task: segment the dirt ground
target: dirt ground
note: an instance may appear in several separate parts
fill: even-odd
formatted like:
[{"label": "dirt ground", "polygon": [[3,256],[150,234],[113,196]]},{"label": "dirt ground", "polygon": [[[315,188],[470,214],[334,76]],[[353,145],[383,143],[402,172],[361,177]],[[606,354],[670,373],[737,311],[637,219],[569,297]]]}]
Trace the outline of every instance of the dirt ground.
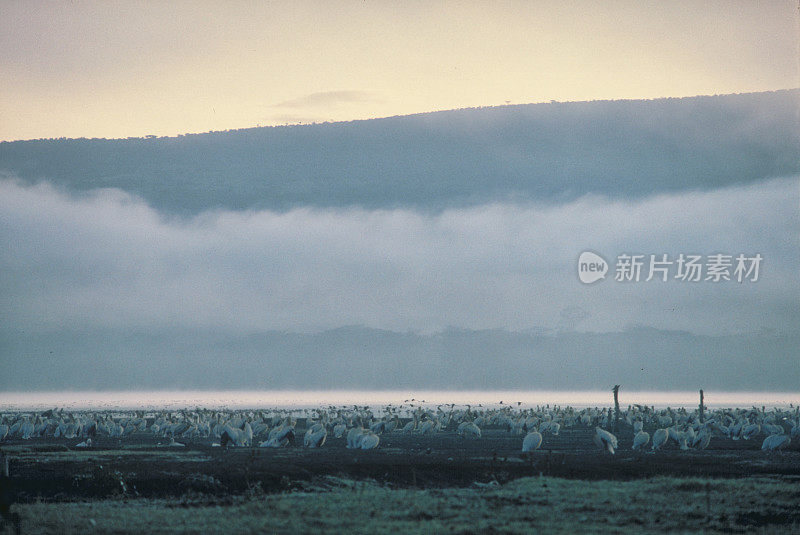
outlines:
[{"label": "dirt ground", "polygon": [[75,449],[76,439],[35,439],[2,443],[0,447],[10,458],[11,483],[16,502],[88,500],[121,497],[156,499],[198,494],[219,501],[257,491],[268,494],[296,490],[324,490],[332,478],[373,482],[387,488],[422,489],[465,488],[501,484],[523,477],[550,476],[575,480],[607,480],[628,481],[662,476],[728,478],[769,477],[800,484],[800,448],[794,441],[787,450],[777,453],[761,452],[761,437],[750,441],[714,438],[707,450],[680,451],[674,444],[659,452],[631,452],[632,433],[618,432],[620,447],[615,455],[604,454],[592,443],[593,428],[563,429],[558,436],[546,434],[541,449],[531,454],[521,454],[522,437],[498,430],[485,430],[480,439],[465,439],[450,431],[430,436],[406,435],[396,432],[382,435],[379,449],[367,451],[346,449],[346,440],[329,437],[322,449],[302,448],[302,425],[298,425],[298,441],[286,448],[212,448],[210,439],[182,440],[184,448],[168,447],[168,441],[146,434],[133,435],[122,440],[98,436],[90,450]]}]

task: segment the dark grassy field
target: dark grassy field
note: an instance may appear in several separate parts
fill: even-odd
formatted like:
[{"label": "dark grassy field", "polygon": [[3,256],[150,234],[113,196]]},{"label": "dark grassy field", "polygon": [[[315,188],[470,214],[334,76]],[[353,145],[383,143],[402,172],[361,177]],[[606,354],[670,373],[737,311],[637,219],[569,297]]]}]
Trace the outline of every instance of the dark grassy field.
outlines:
[{"label": "dark grassy field", "polygon": [[357,482],[330,478],[327,485],[313,490],[268,494],[256,492],[219,502],[205,497],[185,496],[179,499],[112,499],[72,502],[35,502],[20,506],[24,533],[439,533],[661,533],[688,532],[719,533],[791,533],[800,530],[800,489],[796,483],[768,478],[710,480],[697,478],[654,478],[630,481],[586,481],[547,477],[520,478],[505,484],[478,488],[416,489],[391,489],[372,482]]},{"label": "dark grassy field", "polygon": [[171,447],[148,434],[133,435],[122,440],[99,436],[90,450],[74,449],[75,440],[45,438],[3,443],[2,450],[11,457],[11,482],[25,532],[187,532],[330,531],[439,531],[447,527],[459,531],[525,532],[526,526],[551,531],[591,531],[605,526],[613,532],[766,529],[800,530],[800,451],[795,443],[781,453],[762,453],[760,439],[750,441],[715,438],[709,449],[681,451],[674,445],[656,453],[631,452],[632,435],[620,431],[620,448],[614,456],[601,453],[592,442],[593,428],[570,428],[556,436],[546,435],[541,449],[531,455],[520,453],[522,437],[498,430],[486,430],[480,439],[465,439],[450,431],[431,436],[383,434],[379,450],[347,450],[344,439],[329,438],[323,448],[212,448],[210,439],[187,440],[184,448]]},{"label": "dark grassy field", "polygon": [[522,437],[498,430],[485,430],[481,439],[466,439],[448,431],[429,436],[407,435],[396,432],[382,435],[379,450],[347,450],[345,439],[330,438],[321,449],[307,449],[297,445],[286,448],[212,448],[210,439],[184,440],[185,448],[168,447],[149,435],[134,435],[123,440],[97,436],[93,449],[81,450],[72,447],[76,440],[45,438],[5,444],[2,449],[12,456],[12,470],[21,501],[100,498],[119,493],[123,482],[125,495],[152,498],[176,497],[189,490],[221,496],[244,493],[256,483],[267,493],[303,488],[321,477],[332,476],[358,480],[367,478],[394,488],[433,488],[466,487],[475,483],[506,482],[517,478],[541,475],[584,480],[630,480],[661,476],[735,478],[754,476],[776,476],[800,479],[800,452],[795,442],[784,452],[770,454],[760,451],[761,438],[748,441],[714,438],[709,449],[680,451],[674,443],[655,453],[631,451],[632,433],[619,432],[620,447],[615,455],[602,454],[592,442],[593,428],[563,429],[558,436],[546,435],[540,449],[532,454],[521,454]]}]

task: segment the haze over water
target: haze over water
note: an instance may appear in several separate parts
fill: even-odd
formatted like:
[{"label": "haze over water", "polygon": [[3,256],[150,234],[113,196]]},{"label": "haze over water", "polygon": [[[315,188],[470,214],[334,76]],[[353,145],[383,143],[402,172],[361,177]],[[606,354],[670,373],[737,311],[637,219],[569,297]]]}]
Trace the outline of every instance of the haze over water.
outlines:
[{"label": "haze over water", "polygon": [[[55,408],[86,410],[207,409],[300,409],[327,406],[356,405],[369,406],[377,413],[386,405],[409,404],[431,406],[446,404],[481,406],[489,408],[501,408],[505,406],[526,408],[542,405],[572,406],[578,408],[612,406],[613,400],[611,391],[452,391],[432,390],[408,391],[378,391],[330,390],[324,391],[264,390],[260,391],[135,391],[113,392],[0,392],[0,410],[45,410]],[[773,407],[788,408],[800,405],[800,392],[722,392],[706,391],[704,401],[707,408],[742,407]],[[620,405],[638,404],[659,407],[697,407],[699,400],[699,393],[686,391],[647,392],[628,392],[620,390]]]}]

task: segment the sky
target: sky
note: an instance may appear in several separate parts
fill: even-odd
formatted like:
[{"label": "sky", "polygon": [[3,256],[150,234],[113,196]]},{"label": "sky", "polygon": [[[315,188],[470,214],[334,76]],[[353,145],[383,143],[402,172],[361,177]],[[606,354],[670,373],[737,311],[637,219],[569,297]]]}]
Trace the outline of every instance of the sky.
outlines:
[{"label": "sky", "polygon": [[[122,141],[61,140],[0,143],[0,366],[0,390],[155,388],[571,388],[604,389],[618,381],[637,389],[793,390],[800,379],[800,242],[800,179],[798,111],[798,77],[798,9],[794,2],[691,2],[586,3],[194,2],[0,2],[0,140],[107,137]],[[615,280],[619,258],[627,253],[672,260],[667,280],[624,281]],[[709,280],[708,266],[715,254],[762,258],[757,280],[738,280],[731,264],[727,280]],[[604,281],[581,283],[578,258],[588,250],[609,264]],[[701,255],[703,279],[692,283],[677,277],[679,255]],[[369,121],[295,126],[155,139],[123,138],[357,119]],[[750,95],[663,99],[737,93]]]},{"label": "sky", "polygon": [[702,95],[773,90],[800,86],[798,71],[798,10],[795,2],[696,1],[668,2],[212,2],[49,2],[8,0],[0,5],[0,140],[60,137],[113,137],[171,135],[257,126],[361,119],[469,107],[539,102]]}]

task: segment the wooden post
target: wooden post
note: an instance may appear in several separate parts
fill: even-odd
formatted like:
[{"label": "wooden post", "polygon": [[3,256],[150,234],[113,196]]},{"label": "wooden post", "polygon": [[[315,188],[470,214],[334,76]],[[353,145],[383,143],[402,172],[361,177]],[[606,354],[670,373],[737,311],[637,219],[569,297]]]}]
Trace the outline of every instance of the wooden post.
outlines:
[{"label": "wooden post", "polygon": [[699,392],[700,394],[699,416],[701,422],[704,422],[704,393],[702,389],[701,388]]},{"label": "wooden post", "polygon": [[616,432],[620,415],[620,411],[618,398],[618,394],[620,385],[615,385],[613,389],[614,400],[615,410],[615,414],[613,427],[613,431]]}]

